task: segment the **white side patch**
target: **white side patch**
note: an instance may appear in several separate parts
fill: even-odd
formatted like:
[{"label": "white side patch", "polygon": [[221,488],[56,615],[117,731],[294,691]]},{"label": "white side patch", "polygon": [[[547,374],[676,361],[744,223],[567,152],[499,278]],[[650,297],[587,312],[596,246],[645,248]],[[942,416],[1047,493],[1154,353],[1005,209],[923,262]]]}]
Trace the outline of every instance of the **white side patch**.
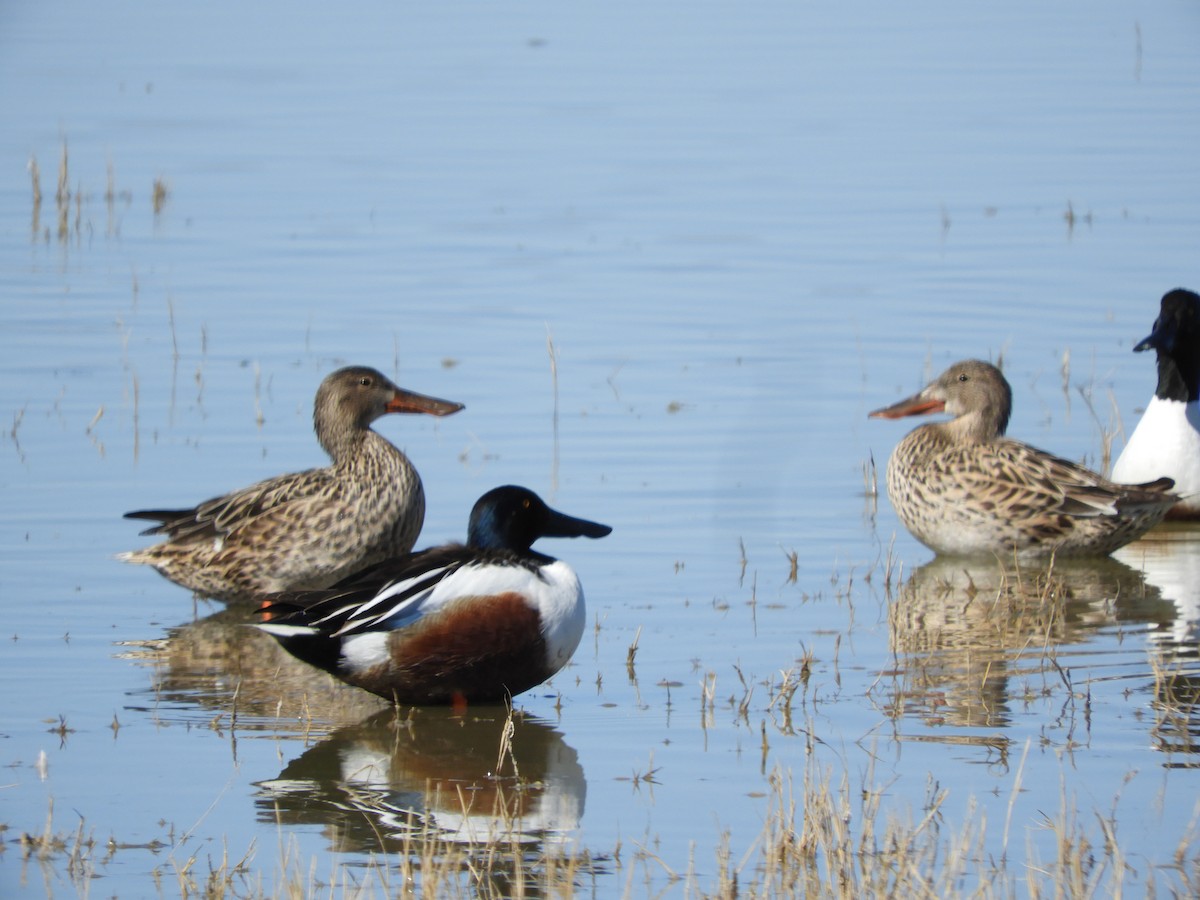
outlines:
[{"label": "white side patch", "polygon": [[350,670],[361,671],[389,662],[390,658],[388,643],[389,632],[368,632],[347,637],[342,640],[341,654],[345,664]]}]

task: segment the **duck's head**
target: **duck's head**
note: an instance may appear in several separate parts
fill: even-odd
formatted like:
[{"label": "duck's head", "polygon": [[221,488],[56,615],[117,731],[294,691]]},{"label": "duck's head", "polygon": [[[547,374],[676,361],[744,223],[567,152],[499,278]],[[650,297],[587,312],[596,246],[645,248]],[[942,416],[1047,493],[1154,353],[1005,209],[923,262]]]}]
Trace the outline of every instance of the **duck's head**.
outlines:
[{"label": "duck's head", "polygon": [[541,537],[580,537],[600,538],[610,533],[612,527],[566,515],[551,508],[532,491],[523,487],[509,485],[496,488],[483,495],[472,508],[468,528],[468,545],[480,549],[500,549],[521,552],[529,551],[533,543]]},{"label": "duck's head", "polygon": [[894,404],[871,412],[868,417],[896,418],[940,412],[945,412],[955,417],[955,429],[968,439],[987,440],[1004,434],[1010,417],[1012,399],[1011,388],[1001,372],[995,365],[979,360],[966,360],[954,364],[919,392]]},{"label": "duck's head", "polygon": [[464,408],[462,404],[420,394],[399,387],[380,372],[370,367],[354,366],[340,369],[327,376],[319,387],[314,405],[314,421],[317,432],[321,434],[330,429],[364,429],[377,419],[388,413],[419,413],[441,416],[450,415]]},{"label": "duck's head", "polygon": [[1164,295],[1161,300],[1159,315],[1156,319],[1151,334],[1134,346],[1134,352],[1141,352],[1152,348],[1163,353],[1173,354],[1183,341],[1189,341],[1194,345],[1200,332],[1200,296],[1189,290],[1177,288]]},{"label": "duck's head", "polygon": [[1193,402],[1200,400],[1200,296],[1189,290],[1177,288],[1164,295],[1161,300],[1159,315],[1155,321],[1152,333],[1134,346],[1134,351],[1141,352],[1152,348],[1156,351],[1158,372],[1157,396],[1165,400]]}]

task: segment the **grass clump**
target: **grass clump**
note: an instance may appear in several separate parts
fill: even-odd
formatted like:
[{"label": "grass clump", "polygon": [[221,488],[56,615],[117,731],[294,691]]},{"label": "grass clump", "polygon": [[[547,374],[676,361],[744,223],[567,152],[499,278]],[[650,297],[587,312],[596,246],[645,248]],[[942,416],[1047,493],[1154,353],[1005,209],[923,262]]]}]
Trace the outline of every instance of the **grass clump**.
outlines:
[{"label": "grass clump", "polygon": [[1097,814],[1091,826],[1063,791],[1057,815],[1044,817],[1028,825],[1025,859],[1013,860],[1008,852],[1009,821],[1004,824],[1003,849],[996,853],[985,811],[970,797],[963,822],[954,824],[945,815],[951,793],[933,783],[918,816],[883,808],[888,787],[868,783],[855,788],[846,772],[838,780],[832,770],[810,761],[798,790],[790,772],[773,771],[768,811],[761,834],[740,861],[734,861],[727,834],[716,852],[715,884],[705,889],[694,871],[689,874],[689,895],[715,898],[802,897],[914,897],[951,898],[1120,896],[1129,881],[1137,881],[1151,895],[1197,896],[1200,889],[1200,842],[1195,817],[1185,833],[1163,843],[1166,858],[1133,866],[1121,851],[1116,813]]}]

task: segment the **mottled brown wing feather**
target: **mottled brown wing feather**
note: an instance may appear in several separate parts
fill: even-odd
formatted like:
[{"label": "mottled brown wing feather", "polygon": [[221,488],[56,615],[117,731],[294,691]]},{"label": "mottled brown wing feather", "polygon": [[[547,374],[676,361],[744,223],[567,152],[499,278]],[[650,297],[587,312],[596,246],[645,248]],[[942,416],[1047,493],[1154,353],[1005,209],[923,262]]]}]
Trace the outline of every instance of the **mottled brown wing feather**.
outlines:
[{"label": "mottled brown wing feather", "polygon": [[208,541],[225,535],[284,505],[333,490],[335,483],[327,469],[312,469],[271,478],[244,489],[205,501],[192,509],[172,511],[138,511],[127,513],[126,518],[156,519],[162,523],[141,533],[147,535],[165,534],[178,543]]},{"label": "mottled brown wing feather", "polygon": [[1005,507],[1076,517],[1115,516],[1119,511],[1162,506],[1174,482],[1166,478],[1142,485],[1116,485],[1084,467],[1017,441],[1004,440],[995,442],[983,453],[978,446],[958,448],[949,454],[950,469],[956,471],[962,482],[964,495],[976,498],[990,498]]}]

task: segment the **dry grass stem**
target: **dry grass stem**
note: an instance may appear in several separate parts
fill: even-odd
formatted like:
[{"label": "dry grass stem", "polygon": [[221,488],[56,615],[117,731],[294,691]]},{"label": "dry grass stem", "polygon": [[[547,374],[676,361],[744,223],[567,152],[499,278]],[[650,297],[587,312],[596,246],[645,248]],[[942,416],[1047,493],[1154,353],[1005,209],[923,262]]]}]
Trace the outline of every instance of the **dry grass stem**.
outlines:
[{"label": "dry grass stem", "polygon": [[156,217],[161,214],[169,197],[170,191],[168,183],[161,176],[154,179],[152,187],[152,206],[153,212]]},{"label": "dry grass stem", "polygon": [[552,385],[553,406],[552,411],[552,462],[550,483],[551,487],[551,498],[557,493],[559,468],[559,392],[557,355],[551,331],[548,324],[546,328],[547,340],[547,349],[549,357]]}]

